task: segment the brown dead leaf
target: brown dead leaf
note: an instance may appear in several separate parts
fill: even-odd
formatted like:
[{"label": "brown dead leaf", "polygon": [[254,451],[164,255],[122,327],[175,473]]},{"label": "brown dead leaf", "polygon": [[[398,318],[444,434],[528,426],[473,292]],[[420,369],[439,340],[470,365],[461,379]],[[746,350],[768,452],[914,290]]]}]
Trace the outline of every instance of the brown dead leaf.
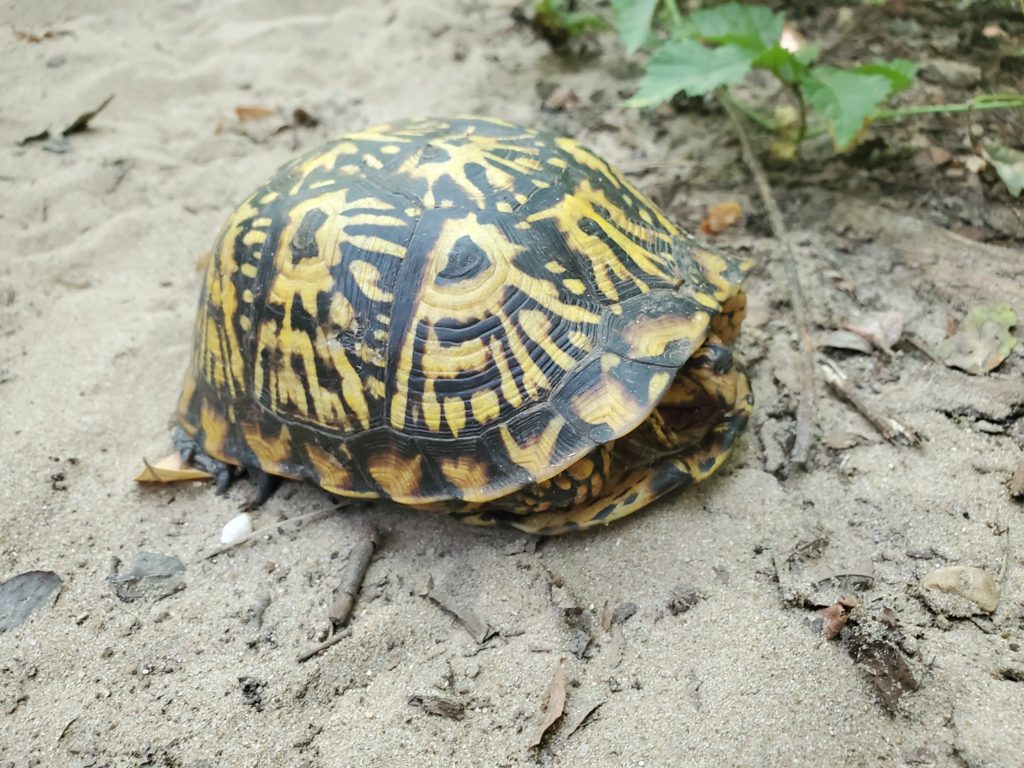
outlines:
[{"label": "brown dead leaf", "polygon": [[178,453],[172,453],[156,462],[149,462],[143,458],[145,468],[133,479],[137,482],[144,483],[169,483],[192,480],[207,480],[212,479],[212,475],[189,464],[184,462]]},{"label": "brown dead leaf", "polygon": [[707,216],[700,226],[701,231],[707,235],[719,234],[727,229],[741,218],[743,213],[741,205],[734,201],[727,201],[709,206]]},{"label": "brown dead leaf", "polygon": [[942,147],[933,145],[928,148],[929,155],[934,163],[939,166],[948,164],[952,159],[952,155],[949,151]]},{"label": "brown dead leaf", "polygon": [[887,711],[896,712],[899,700],[904,693],[917,690],[921,685],[915,680],[904,656],[898,648],[888,642],[872,636],[866,630],[855,627],[846,636],[846,649],[852,659],[870,675],[877,691],[880,701]]},{"label": "brown dead leaf", "polygon": [[235,107],[235,112],[240,122],[245,122],[262,120],[276,115],[275,110],[257,105],[241,105]]},{"label": "brown dead leaf", "polygon": [[819,335],[816,341],[818,347],[823,347],[853,351],[865,354],[870,354],[874,351],[870,343],[862,335],[846,330],[836,330]]},{"label": "brown dead leaf", "polygon": [[577,109],[582,106],[583,102],[575,91],[568,87],[564,86],[555,89],[544,102],[544,108],[549,111],[565,111]]},{"label": "brown dead leaf", "polygon": [[837,638],[847,623],[849,614],[847,609],[842,603],[837,603],[817,611],[823,617],[822,632],[822,636],[827,640]]},{"label": "brown dead leaf", "polygon": [[869,314],[856,323],[845,324],[843,328],[862,337],[881,350],[891,354],[891,348],[902,336],[904,320],[902,313],[897,311],[888,311]]},{"label": "brown dead leaf", "polygon": [[987,165],[987,161],[982,157],[978,155],[971,155],[964,158],[963,163],[967,170],[972,173],[977,174],[984,170]]},{"label": "brown dead leaf", "polygon": [[537,748],[543,740],[547,732],[561,717],[564,711],[566,696],[566,682],[561,660],[559,660],[554,672],[548,691],[545,703],[542,710],[540,722],[529,744],[530,749]]}]

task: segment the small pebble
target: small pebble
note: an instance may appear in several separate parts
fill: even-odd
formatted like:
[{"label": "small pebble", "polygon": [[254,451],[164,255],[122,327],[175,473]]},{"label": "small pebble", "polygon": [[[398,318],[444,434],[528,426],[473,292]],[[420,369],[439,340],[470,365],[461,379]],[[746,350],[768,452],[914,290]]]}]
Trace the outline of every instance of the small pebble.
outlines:
[{"label": "small pebble", "polygon": [[253,532],[252,516],[249,513],[243,512],[231,519],[222,529],[220,540],[221,544],[227,545],[234,544]]}]

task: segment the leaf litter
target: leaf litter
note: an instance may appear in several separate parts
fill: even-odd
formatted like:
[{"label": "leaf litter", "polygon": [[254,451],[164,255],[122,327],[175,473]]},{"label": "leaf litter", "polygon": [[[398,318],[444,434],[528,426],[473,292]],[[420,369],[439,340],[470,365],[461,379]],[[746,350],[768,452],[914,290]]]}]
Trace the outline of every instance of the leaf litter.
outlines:
[{"label": "leaf litter", "polygon": [[974,375],[980,375],[994,370],[1009,356],[1018,341],[1010,331],[1017,323],[1016,313],[1008,304],[993,303],[979,306],[971,310],[960,324],[956,332],[936,348],[936,354],[947,366],[959,369]]},{"label": "leaf litter", "polygon": [[563,715],[566,701],[566,681],[561,659],[555,668],[540,715],[539,723],[528,746],[531,749],[539,747],[550,729]]}]

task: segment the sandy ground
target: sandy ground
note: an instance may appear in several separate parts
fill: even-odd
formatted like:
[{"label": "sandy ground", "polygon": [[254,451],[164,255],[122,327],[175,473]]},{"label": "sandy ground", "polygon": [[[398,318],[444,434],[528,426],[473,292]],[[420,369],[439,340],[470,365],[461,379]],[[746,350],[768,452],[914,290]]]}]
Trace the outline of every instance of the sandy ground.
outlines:
[{"label": "sandy ground", "polygon": [[[906,346],[894,356],[839,356],[863,394],[928,437],[919,449],[888,445],[854,412],[823,389],[817,393],[819,437],[858,432],[868,440],[847,449],[818,448],[808,472],[790,475],[782,458],[792,438],[796,348],[775,242],[743,227],[724,239],[763,262],[750,281],[751,315],[743,344],[758,395],[758,414],[726,471],[706,484],[606,529],[537,543],[514,532],[469,529],[444,517],[379,507],[347,511],[213,559],[199,560],[251,491],[243,482],[222,498],[201,484],[140,490],[131,480],[142,459],[167,453],[170,418],[190,346],[198,278],[194,266],[232,206],[289,156],[341,132],[412,114],[488,113],[573,133],[617,163],[674,158],[682,167],[636,177],[684,224],[695,224],[705,203],[751,190],[722,117],[685,114],[655,121],[614,108],[627,81],[614,51],[608,67],[568,67],[512,18],[506,2],[94,2],[5,3],[4,19],[17,30],[70,32],[35,44],[0,29],[0,467],[0,581],[33,569],[53,570],[64,580],[59,596],[19,628],[0,634],[0,766],[491,766],[1024,765],[1024,665],[1021,508],[1005,489],[1024,442],[1024,358],[1019,349],[994,375],[978,379],[940,366]],[[982,301],[1007,300],[1024,317],[1024,265],[1013,247],[978,245],[879,206],[885,196],[820,194],[812,189],[789,205],[815,322],[829,328],[861,311],[899,309],[910,328],[931,344],[945,335],[947,319]],[[384,533],[347,638],[319,657],[300,665],[295,656],[326,635],[328,603],[350,549],[370,520]],[[161,600],[120,601],[108,581],[116,558],[128,564],[139,551],[178,556],[187,566],[185,589]],[[918,587],[927,571],[955,565],[983,567],[1003,592],[995,612]],[[482,645],[421,593],[429,578],[501,631]],[[315,488],[288,486],[255,515],[258,527],[330,505]],[[61,153],[15,142],[48,127],[59,129],[112,94],[115,101]],[[241,104],[308,110],[321,124],[270,135],[278,119],[239,125],[233,110]],[[566,714],[539,750],[529,750],[557,666],[567,678]],[[597,108],[577,114],[544,112],[537,82],[569,85]],[[845,594],[858,602],[841,637],[825,640],[816,610]],[[410,706],[409,696],[430,694],[466,705],[457,721]],[[887,707],[879,692],[894,677],[918,686]],[[603,611],[634,602],[636,613],[606,630]]]}]

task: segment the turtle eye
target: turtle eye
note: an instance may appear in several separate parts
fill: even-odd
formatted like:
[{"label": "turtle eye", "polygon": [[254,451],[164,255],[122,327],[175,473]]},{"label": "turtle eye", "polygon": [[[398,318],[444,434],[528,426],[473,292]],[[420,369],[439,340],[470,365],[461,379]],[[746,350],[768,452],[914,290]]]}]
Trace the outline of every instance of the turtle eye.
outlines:
[{"label": "turtle eye", "polygon": [[491,261],[485,252],[468,236],[463,236],[454,243],[447,256],[447,262],[442,270],[438,274],[436,280],[437,284],[450,284],[474,278],[484,272],[491,267]]}]

